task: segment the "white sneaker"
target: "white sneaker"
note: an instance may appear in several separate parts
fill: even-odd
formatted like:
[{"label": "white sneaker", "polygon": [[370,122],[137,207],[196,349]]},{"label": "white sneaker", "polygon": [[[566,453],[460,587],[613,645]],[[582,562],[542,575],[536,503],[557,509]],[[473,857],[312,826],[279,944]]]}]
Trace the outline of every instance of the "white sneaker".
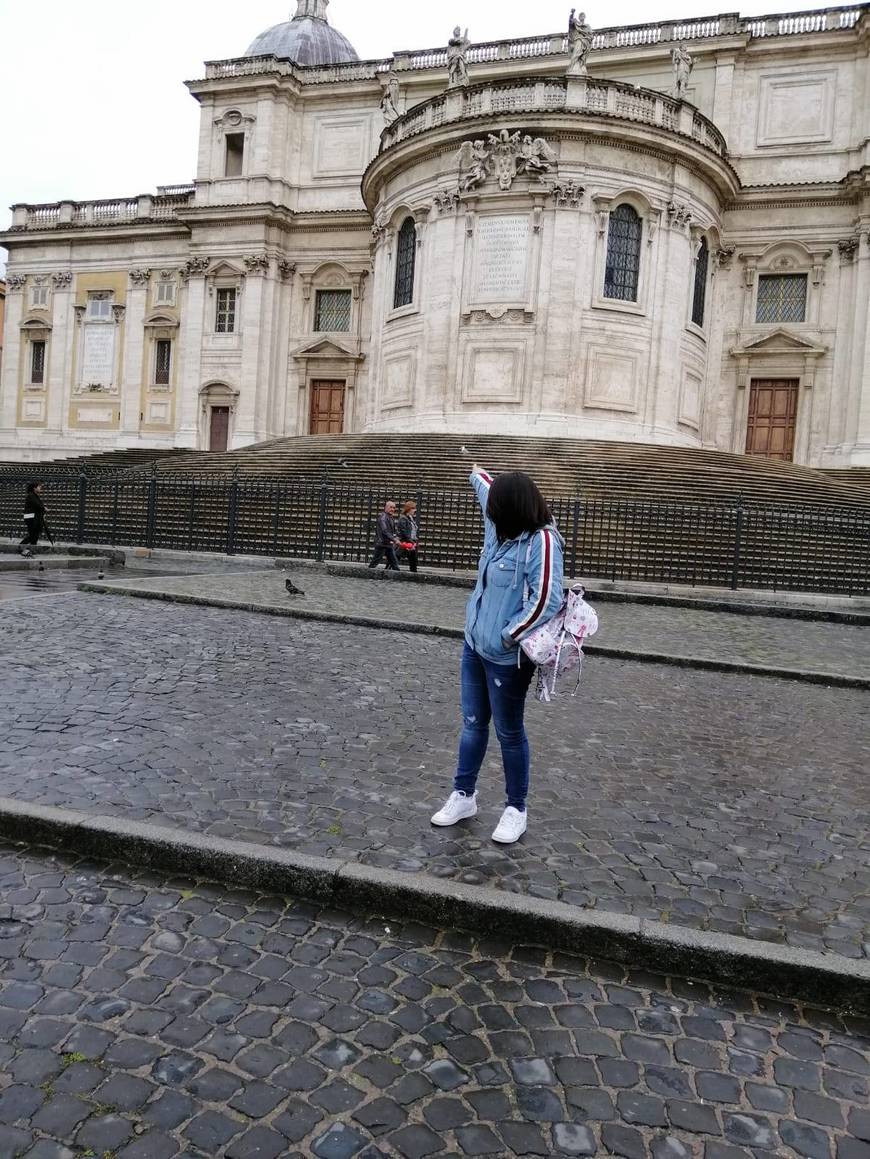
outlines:
[{"label": "white sneaker", "polygon": [[492,834],[492,840],[499,843],[508,844],[516,842],[527,829],[527,811],[522,812],[509,805],[504,811],[496,828]]},{"label": "white sneaker", "polygon": [[436,812],[431,818],[431,823],[437,826],[450,826],[463,819],[475,816],[477,812],[476,792],[469,796],[460,791],[453,791],[441,809]]}]

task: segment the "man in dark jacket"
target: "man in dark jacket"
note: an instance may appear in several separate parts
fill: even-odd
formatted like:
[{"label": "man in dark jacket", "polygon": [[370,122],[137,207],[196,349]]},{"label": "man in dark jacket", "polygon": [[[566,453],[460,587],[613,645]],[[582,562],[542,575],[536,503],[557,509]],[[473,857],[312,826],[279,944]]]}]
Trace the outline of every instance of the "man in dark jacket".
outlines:
[{"label": "man in dark jacket", "polygon": [[31,557],[33,553],[32,548],[38,544],[40,535],[45,527],[45,507],[42,497],[43,484],[38,481],[27,483],[23,518],[25,526],[25,534],[20,542],[19,551],[24,557]]},{"label": "man in dark jacket", "polygon": [[396,549],[399,542],[395,519],[397,507],[394,501],[388,501],[378,517],[373,556],[368,566],[373,569],[377,567],[382,557],[386,556],[386,566],[388,570],[399,571]]}]

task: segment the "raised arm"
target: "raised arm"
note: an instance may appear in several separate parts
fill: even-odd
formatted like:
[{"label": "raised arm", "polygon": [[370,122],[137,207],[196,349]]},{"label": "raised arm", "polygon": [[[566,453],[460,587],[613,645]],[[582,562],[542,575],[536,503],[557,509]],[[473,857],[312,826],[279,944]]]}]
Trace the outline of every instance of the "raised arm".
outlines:
[{"label": "raised arm", "polygon": [[493,477],[486,471],[480,467],[475,463],[469,478],[472,486],[474,489],[485,518],[486,516],[487,505],[490,487],[493,481]]},{"label": "raised arm", "polygon": [[563,550],[560,540],[552,528],[544,528],[535,533],[530,545],[526,576],[528,584],[528,595],[521,609],[503,630],[502,637],[506,647],[517,644],[531,632],[556,614],[563,600]]}]

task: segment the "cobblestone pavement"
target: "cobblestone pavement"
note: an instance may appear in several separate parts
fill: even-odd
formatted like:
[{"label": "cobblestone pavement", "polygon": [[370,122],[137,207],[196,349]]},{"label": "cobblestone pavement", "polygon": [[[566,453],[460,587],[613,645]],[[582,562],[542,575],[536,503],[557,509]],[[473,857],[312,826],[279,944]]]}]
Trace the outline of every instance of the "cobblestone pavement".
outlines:
[{"label": "cobblestone pavement", "polygon": [[455,879],[572,903],[853,956],[870,955],[870,797],[866,773],[869,698],[864,691],[589,657],[581,695],[546,706],[531,701],[528,716],[533,762],[529,832],[516,847],[496,847],[489,838],[503,801],[500,761],[494,742],[481,777],[479,816],[450,830],[431,828],[428,817],[449,788],[459,727],[457,640],[264,617],[250,613],[83,594],[6,606],[0,638],[0,795],[145,821],[246,841],[270,842],[308,852]]},{"label": "cobblestone pavement", "polygon": [[372,1159],[376,1156],[623,1156],[629,1159],[729,1159],[766,1155],[866,1159],[870,1156],[870,1023],[665,978],[459,932],[402,925],[189,881],[0,847],[0,1156],[45,1159],[100,1156],[104,1159]]},{"label": "cobblestone pavement", "polygon": [[[602,602],[598,607],[602,623],[593,643],[643,652],[687,656],[866,678],[870,671],[870,631],[864,626],[618,602]],[[462,628],[468,591],[460,588],[434,585],[402,585],[333,576],[291,567],[289,573],[306,594],[296,603],[304,609],[345,612],[401,623],[428,624]],[[285,572],[269,571],[136,580],[137,586],[175,593],[238,600],[251,605],[287,607],[290,601],[284,589]],[[115,574],[115,579],[125,584],[134,577]]]}]

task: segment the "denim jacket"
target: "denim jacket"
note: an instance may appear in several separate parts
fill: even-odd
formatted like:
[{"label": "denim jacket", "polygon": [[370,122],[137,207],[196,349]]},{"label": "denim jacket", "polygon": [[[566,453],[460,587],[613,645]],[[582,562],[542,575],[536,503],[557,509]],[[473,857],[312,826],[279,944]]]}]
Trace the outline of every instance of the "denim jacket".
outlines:
[{"label": "denim jacket", "polygon": [[520,663],[519,641],[557,613],[563,600],[563,539],[553,524],[536,532],[527,532],[512,540],[499,542],[494,525],[485,515],[492,476],[479,469],[469,477],[484,513],[485,531],[477,582],[466,608],[465,640],[482,658],[498,664],[515,665]]}]

